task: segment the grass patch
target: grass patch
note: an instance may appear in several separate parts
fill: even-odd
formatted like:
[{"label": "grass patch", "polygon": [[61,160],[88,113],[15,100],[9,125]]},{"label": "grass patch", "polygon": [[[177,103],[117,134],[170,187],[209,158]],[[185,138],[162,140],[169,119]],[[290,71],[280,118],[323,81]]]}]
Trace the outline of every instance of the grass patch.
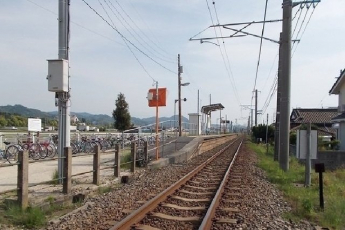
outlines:
[{"label": "grass patch", "polygon": [[121,151],[121,155],[120,160],[121,163],[120,168],[123,169],[130,169],[131,167],[130,162],[132,161],[131,156],[131,151],[130,149],[128,150],[129,149],[125,149]]},{"label": "grass patch", "polygon": [[98,192],[99,194],[103,194],[108,193],[112,191],[112,187],[110,186],[104,186],[102,187],[98,187]]},{"label": "grass patch", "polygon": [[52,175],[52,179],[51,184],[57,185],[59,182],[59,176],[58,169],[55,169],[55,170]]},{"label": "grass patch", "polygon": [[344,229],[345,225],[345,169],[337,170],[332,172],[328,171],[324,174],[324,190],[325,210],[322,212],[319,208],[318,174],[312,171],[312,184],[309,188],[296,186],[296,184],[304,184],[304,174],[305,166],[300,164],[296,158],[290,157],[289,165],[290,169],[287,173],[280,169],[279,163],[273,160],[273,148],[270,148],[268,154],[266,154],[266,146],[249,143],[250,148],[258,154],[258,166],[266,171],[268,179],[278,187],[284,194],[285,198],[289,201],[293,208],[292,212],[284,214],[284,217],[296,221],[304,218],[317,223],[322,226],[334,229]]},{"label": "grass patch", "polygon": [[27,228],[32,229],[39,227],[42,227],[46,222],[46,217],[44,213],[40,208],[32,207],[27,208],[24,212],[19,206],[15,205],[11,205],[6,208],[5,213],[4,213],[6,218],[7,217],[9,222],[13,224],[23,226]]}]

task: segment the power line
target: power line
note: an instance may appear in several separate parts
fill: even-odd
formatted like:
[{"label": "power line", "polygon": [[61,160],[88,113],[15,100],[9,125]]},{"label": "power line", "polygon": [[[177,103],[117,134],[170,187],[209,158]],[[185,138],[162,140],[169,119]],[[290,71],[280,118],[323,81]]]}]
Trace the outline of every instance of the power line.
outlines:
[{"label": "power line", "polygon": [[[134,39],[152,55],[156,58],[162,61],[163,61],[175,64],[173,63],[176,63],[168,60],[166,60],[155,55],[149,48],[150,48],[157,52],[154,48],[143,39],[140,34],[138,34],[122,15],[118,10],[111,2],[111,1],[104,0],[108,7],[112,12],[114,15],[122,25]],[[113,8],[117,13],[116,15],[115,12],[110,8]],[[126,27],[126,25],[121,21],[124,21],[127,25]],[[119,15],[122,19],[122,20],[117,16]],[[134,34],[130,31],[132,30],[134,33]],[[136,37],[137,35],[139,38],[139,39]],[[127,27],[128,26],[130,29],[127,28]],[[128,13],[127,16],[129,17]],[[141,42],[142,40],[143,42],[143,43]],[[145,44],[145,45],[143,44],[144,42]],[[133,35],[135,34],[136,36]],[[109,5],[108,3],[109,1]]]},{"label": "power line", "polygon": [[[219,39],[217,37],[216,41],[217,40],[218,47],[220,51],[224,65],[226,70],[231,84],[234,90],[235,95],[238,103],[239,103],[239,105],[241,104],[239,100],[238,95],[236,93],[236,89],[235,91],[234,85],[231,80],[231,78],[229,70],[225,60],[223,52],[219,43]],[[208,0],[206,0],[206,2],[210,16],[212,24],[212,26],[215,25],[212,15],[209,5]],[[212,28],[214,28],[215,36],[218,37],[217,32],[215,27]]]},{"label": "power line", "polygon": [[265,24],[267,11],[268,0],[266,0],[264,16],[263,25],[260,41],[260,45],[259,54],[257,65],[255,80],[253,91],[256,89],[256,85],[258,76],[258,72],[261,58],[262,46],[263,37],[265,28]]},{"label": "power line", "polygon": [[[149,26],[148,26],[146,22],[131,2],[129,2],[132,7],[135,11],[141,20],[146,26],[148,30],[153,36],[156,40],[157,41],[153,43],[156,47],[165,53],[169,56],[174,56],[172,55],[158,45],[159,41],[156,37],[155,35],[151,30]],[[174,58],[170,60],[175,60],[175,64],[176,63],[176,59]]]},{"label": "power line", "polygon": [[175,71],[171,70],[163,65],[157,61],[155,60],[146,53],[143,51],[132,42],[123,35],[117,28],[113,26],[101,15],[88,3],[87,4],[86,0],[80,0],[82,1],[98,16],[107,24],[114,30],[130,44],[141,53],[155,63],[168,71],[174,74],[178,74]]},{"label": "power line", "polygon": [[[306,29],[308,26],[312,16],[318,4],[318,2],[313,8],[313,10],[310,16],[304,29],[300,38],[300,40],[301,40],[306,30]],[[296,46],[295,50],[293,52],[292,57],[293,57],[297,49],[299,42]]]},{"label": "power line", "polygon": [[[239,98],[237,89],[235,81],[231,67],[229,58],[227,50],[225,45],[225,41],[223,37],[222,39],[223,43],[223,47],[226,55],[228,66],[230,74],[230,77],[228,73],[228,75],[231,83],[234,90],[235,95],[239,103],[239,105],[241,104]],[[219,26],[220,23],[218,15],[215,4],[215,1],[213,1],[213,4],[217,20]],[[221,36],[222,38],[223,36],[222,31],[220,27],[219,28]],[[232,81],[234,82],[231,82],[231,78],[232,76]]]},{"label": "power line", "polygon": [[265,83],[262,89],[260,90],[264,91],[265,88],[269,78],[271,74],[277,58],[279,56],[279,52],[278,52],[275,57],[274,59],[268,75],[266,79]]},{"label": "power line", "polygon": [[[150,75],[150,74],[147,70],[139,60],[128,44],[126,40],[122,37],[123,40],[127,47],[130,51],[136,60],[143,69],[151,79],[155,82],[157,81]],[[115,25],[108,13],[105,9],[103,5],[100,1],[101,0],[98,0],[101,6],[107,15],[109,19],[112,23],[115,28]]]},{"label": "power line", "polygon": [[[76,25],[77,26],[82,28],[90,32],[106,39],[116,43],[122,46],[126,46],[125,45],[115,40],[104,35],[94,31],[76,22],[72,21],[71,22],[71,23]],[[38,4],[37,3],[30,0],[25,0],[27,1],[46,11],[51,13],[52,14],[57,16],[58,14],[55,12],[49,9]]]},{"label": "power line", "polygon": [[[270,103],[273,96],[277,89],[277,79],[278,77],[277,74],[274,80],[273,84],[270,91],[271,93],[272,94],[268,94],[268,96],[266,100],[262,110],[265,111],[268,107]],[[315,5],[313,5],[313,10],[309,17],[308,22],[307,20],[306,26],[305,26],[300,39],[300,41],[309,23],[318,3]],[[291,58],[293,58],[295,52],[297,48],[299,43],[298,43],[293,53]],[[309,7],[311,6],[310,4]],[[273,92],[272,90],[273,87]],[[293,47],[292,48],[293,50]]]},{"label": "power line", "polygon": [[[116,0],[115,0],[117,4],[118,4],[121,9],[126,15],[135,26],[147,39],[148,40],[157,48],[163,50],[148,36],[146,34],[133,20],[130,16],[123,8],[120,3]],[[176,58],[171,58],[172,55],[167,56],[153,47],[151,46],[143,39],[143,41],[155,51],[159,54],[168,59],[172,61],[174,62],[172,63],[177,63]],[[110,0],[108,0],[111,4]],[[163,51],[164,53],[164,50]]]}]

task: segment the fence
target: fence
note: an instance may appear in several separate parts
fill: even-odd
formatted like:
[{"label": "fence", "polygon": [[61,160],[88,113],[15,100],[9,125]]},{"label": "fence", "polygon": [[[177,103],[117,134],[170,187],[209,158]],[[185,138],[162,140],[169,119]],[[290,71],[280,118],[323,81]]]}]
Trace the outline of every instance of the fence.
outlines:
[{"label": "fence", "polygon": [[[79,142],[83,136],[90,140],[99,139],[111,138],[124,140],[129,138],[135,136],[137,140],[144,139],[170,138],[178,136],[178,120],[169,120],[167,121],[159,122],[159,132],[157,136],[155,133],[155,123],[143,126],[138,127],[120,132],[112,132],[114,133],[106,132],[102,133],[96,132],[71,132],[71,142]],[[5,149],[4,140],[12,144],[20,142],[25,143],[29,138],[33,143],[37,137],[36,133],[30,133],[30,134],[23,132],[4,132],[0,134],[0,149]],[[188,136],[192,133],[195,133],[197,129],[197,124],[185,122],[182,122],[182,136]],[[57,135],[57,132],[41,132],[40,135],[40,140],[47,140],[51,139],[53,135]],[[127,142],[123,141],[122,148],[124,148]]]},{"label": "fence", "polygon": [[142,161],[148,162],[148,152],[147,143],[148,142],[144,143],[143,154],[142,158],[137,159],[137,148],[136,143],[131,143],[131,160],[128,162],[121,162],[121,150],[120,145],[116,145],[115,150],[114,161],[114,165],[106,167],[101,167],[100,157],[101,153],[100,148],[97,144],[94,148],[93,157],[93,169],[89,171],[72,175],[72,152],[71,147],[66,147],[64,150],[64,156],[62,157],[63,161],[64,169],[62,178],[57,178],[52,180],[34,184],[29,185],[29,164],[36,161],[29,161],[28,151],[21,150],[18,156],[18,162],[14,164],[7,165],[3,165],[0,167],[8,167],[17,165],[17,189],[11,190],[17,192],[17,197],[19,206],[23,209],[28,208],[28,198],[29,192],[28,188],[34,186],[41,184],[44,184],[58,180],[62,181],[62,192],[65,194],[70,194],[72,187],[72,177],[73,177],[89,173],[92,173],[92,180],[94,185],[99,185],[100,181],[100,174],[101,170],[110,169],[111,167],[114,171],[113,174],[116,178],[120,176],[120,167],[125,164],[130,164],[130,172],[135,172],[137,162]]},{"label": "fence", "polygon": [[[17,188],[11,191],[16,191],[19,205],[24,209],[28,206],[28,198],[29,192],[28,188],[34,186],[51,182],[58,181],[62,182],[62,192],[65,194],[70,194],[72,187],[72,178],[80,175],[92,173],[92,183],[96,185],[100,185],[101,173],[102,170],[113,169],[112,175],[116,177],[120,177],[120,168],[126,166],[130,172],[135,172],[137,166],[145,166],[149,161],[149,157],[151,150],[148,149],[148,143],[144,142],[143,146],[138,146],[137,142],[132,142],[129,154],[130,154],[130,160],[121,160],[121,157],[126,150],[122,149],[119,144],[115,145],[114,152],[114,156],[111,160],[101,163],[101,153],[100,146],[96,145],[92,154],[92,170],[80,173],[72,174],[72,159],[78,157],[87,155],[89,154],[73,155],[71,147],[64,148],[64,155],[60,158],[53,158],[56,159],[63,159],[63,166],[64,168],[62,177],[51,180],[29,185],[29,164],[32,164],[38,161],[29,161],[28,151],[23,151],[21,150],[18,156],[18,162],[14,164],[0,165],[0,168],[13,166],[17,166]],[[233,138],[229,136],[230,137],[208,138],[203,139],[202,143],[198,143],[192,148],[190,148],[190,157],[183,160],[189,160],[193,155],[197,155],[223,145]],[[103,165],[110,162],[113,165]],[[6,193],[10,191],[7,190]]]}]

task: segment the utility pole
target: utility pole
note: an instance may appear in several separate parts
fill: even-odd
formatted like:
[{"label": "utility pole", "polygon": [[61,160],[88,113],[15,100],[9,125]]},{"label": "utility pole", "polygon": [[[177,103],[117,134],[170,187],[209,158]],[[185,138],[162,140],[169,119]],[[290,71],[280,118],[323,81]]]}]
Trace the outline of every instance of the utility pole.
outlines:
[{"label": "utility pole", "polygon": [[257,126],[257,119],[258,109],[257,111],[258,105],[258,100],[257,99],[258,95],[258,91],[256,88],[255,93],[255,126]]},{"label": "utility pole", "polygon": [[268,154],[268,126],[269,126],[268,122],[269,118],[269,114],[267,114],[267,118],[266,133],[266,154]]},{"label": "utility pole", "polygon": [[159,136],[158,138],[159,132],[159,116],[158,111],[159,113],[158,106],[159,94],[158,85],[158,81],[154,82],[156,83],[156,96],[155,94],[156,106],[156,136],[155,140],[156,146],[155,152],[156,154],[156,160],[160,159],[159,158]]},{"label": "utility pole", "polygon": [[197,114],[198,116],[197,123],[198,121],[197,126],[197,131],[198,137],[200,134],[200,126],[199,128],[200,124],[200,114],[199,116],[200,111],[199,113],[200,110],[199,99],[200,101],[199,96],[199,88],[198,91],[198,95],[197,99],[198,97],[197,108]]},{"label": "utility pole", "polygon": [[[210,115],[210,132],[211,130],[212,122],[211,115],[211,111],[209,117]],[[210,95],[210,106],[211,104],[211,93]]]},{"label": "utility pole", "polygon": [[280,159],[279,163],[281,168],[285,171],[289,171],[289,144],[290,122],[289,118],[290,114],[290,108],[291,74],[291,39],[292,5],[292,0],[283,0],[283,14],[282,39],[281,43],[283,55],[282,56],[282,75],[281,83],[284,87],[281,88],[281,100],[280,107],[281,105],[280,124],[281,133],[280,138],[280,153],[279,155]]},{"label": "utility pole", "polygon": [[[63,161],[62,157],[64,156],[64,147],[70,147],[70,100],[69,73],[68,75],[68,92],[57,92],[55,98],[57,99],[58,111],[59,116],[58,119],[58,157],[59,155],[58,164],[58,172],[59,178],[64,178],[63,177]],[[68,60],[69,58],[69,0],[59,0],[59,11],[58,30],[59,34],[58,49],[58,58]],[[62,179],[58,181],[62,184]]]},{"label": "utility pole", "polygon": [[178,114],[179,118],[179,136],[182,136],[182,123],[181,119],[182,121],[181,108],[181,73],[180,58],[180,54],[178,54],[178,104],[179,116]]},{"label": "utility pole", "polygon": [[227,114],[226,116],[226,120],[225,123],[226,121],[225,126],[225,128],[224,135],[227,131],[227,125],[228,121],[227,118]]},{"label": "utility pole", "polygon": [[221,111],[222,111],[220,108],[220,115],[219,120],[220,118],[219,129],[219,136],[221,133],[221,125],[222,121],[221,116]]},{"label": "utility pole", "polygon": [[280,124],[280,114],[281,110],[280,106],[281,102],[281,92],[282,84],[281,86],[282,76],[282,53],[283,55],[282,48],[282,33],[280,33],[280,40],[279,53],[278,72],[277,92],[277,97],[276,116],[275,129],[275,133],[274,138],[275,136],[274,143],[275,141],[274,148],[274,161],[279,161],[280,145],[280,137],[281,133]]}]

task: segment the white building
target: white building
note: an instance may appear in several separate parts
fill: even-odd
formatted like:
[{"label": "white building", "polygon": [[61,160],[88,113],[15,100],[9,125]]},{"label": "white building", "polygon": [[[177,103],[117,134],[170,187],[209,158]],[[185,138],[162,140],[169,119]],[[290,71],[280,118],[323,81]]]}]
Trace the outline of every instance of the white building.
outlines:
[{"label": "white building", "polygon": [[340,142],[340,150],[345,150],[345,69],[341,71],[340,76],[339,76],[329,92],[331,94],[339,95],[338,98],[338,109],[339,115],[333,118],[332,117],[332,121],[339,124],[337,134],[337,138]]}]

